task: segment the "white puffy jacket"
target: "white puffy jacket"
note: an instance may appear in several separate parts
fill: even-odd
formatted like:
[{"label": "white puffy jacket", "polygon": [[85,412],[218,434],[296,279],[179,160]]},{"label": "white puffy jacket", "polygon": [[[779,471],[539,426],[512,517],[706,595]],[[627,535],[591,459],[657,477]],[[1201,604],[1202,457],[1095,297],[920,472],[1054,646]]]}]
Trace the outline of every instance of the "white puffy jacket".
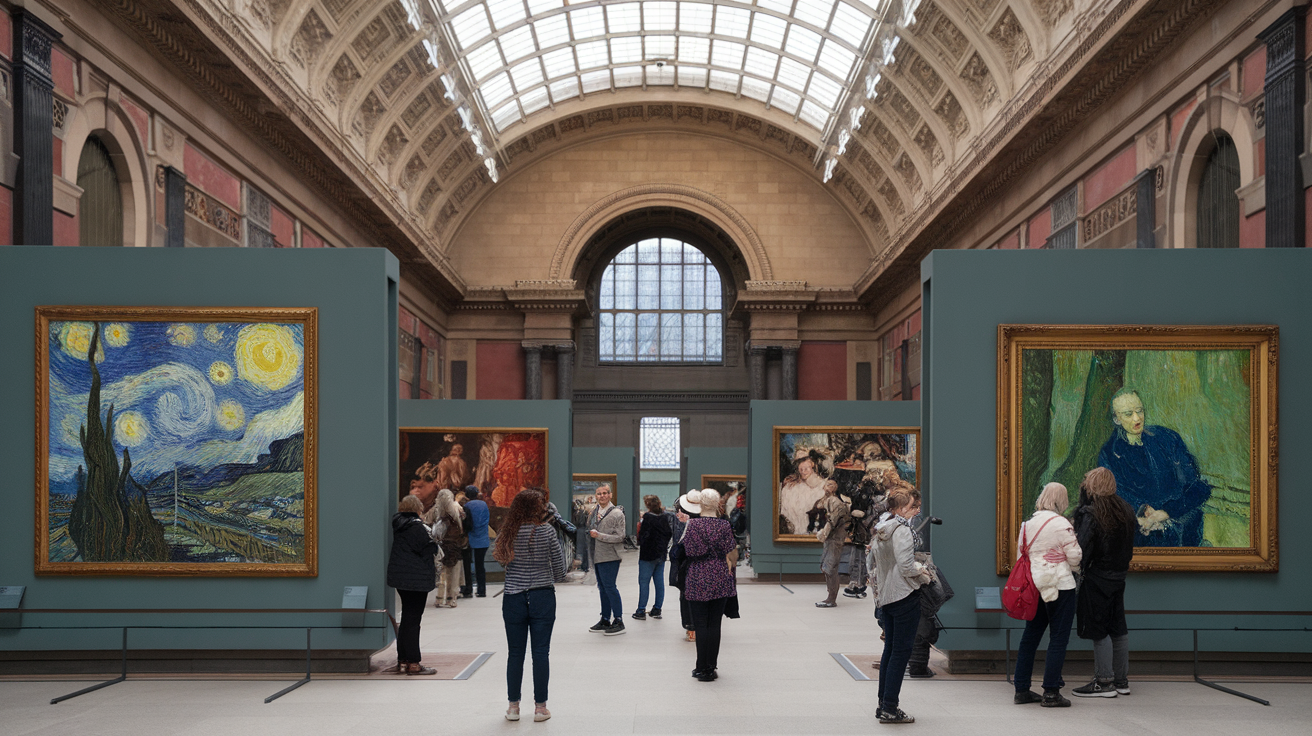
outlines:
[{"label": "white puffy jacket", "polygon": [[[1082,551],[1079,545],[1071,522],[1064,517],[1048,510],[1040,510],[1024,523],[1017,539],[1018,550],[1023,549],[1022,538],[1028,537],[1032,578],[1044,601],[1050,602],[1056,599],[1060,590],[1067,590],[1076,588],[1073,571],[1079,571],[1082,558]],[[1065,556],[1061,562],[1049,562],[1044,556],[1051,550],[1058,550]]]}]

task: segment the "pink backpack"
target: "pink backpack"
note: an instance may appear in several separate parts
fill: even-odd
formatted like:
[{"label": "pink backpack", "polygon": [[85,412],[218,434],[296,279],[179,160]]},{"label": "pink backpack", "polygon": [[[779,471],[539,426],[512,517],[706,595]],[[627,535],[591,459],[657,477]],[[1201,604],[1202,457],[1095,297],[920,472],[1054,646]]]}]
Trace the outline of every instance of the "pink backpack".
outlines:
[{"label": "pink backpack", "polygon": [[[1002,591],[1002,603],[1009,616],[1018,620],[1030,621],[1035,617],[1041,596],[1032,578],[1030,556],[1030,544],[1027,537],[1027,528],[1022,524],[1022,543],[1019,556],[1011,571],[1006,584]],[[1044,522],[1036,536],[1040,535],[1052,518]]]}]

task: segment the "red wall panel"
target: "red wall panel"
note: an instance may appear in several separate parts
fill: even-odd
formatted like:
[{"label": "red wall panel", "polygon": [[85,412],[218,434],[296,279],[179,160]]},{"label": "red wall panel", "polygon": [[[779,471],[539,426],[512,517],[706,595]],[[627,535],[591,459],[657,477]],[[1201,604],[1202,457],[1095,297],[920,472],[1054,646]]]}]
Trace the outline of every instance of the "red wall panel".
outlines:
[{"label": "red wall panel", "polygon": [[12,59],[12,39],[13,33],[10,15],[6,12],[0,9],[0,55],[7,59]]},{"label": "red wall panel", "polygon": [[1266,49],[1263,44],[1242,61],[1242,98],[1247,99],[1253,97],[1263,89],[1266,63]]},{"label": "red wall panel", "polygon": [[1265,244],[1265,219],[1266,211],[1265,209],[1249,217],[1240,217],[1239,243],[1241,248],[1263,248]]},{"label": "red wall panel", "polygon": [[[0,246],[8,245],[12,245],[12,205],[13,191],[0,185]],[[5,13],[0,13],[7,23],[8,17]]]},{"label": "red wall panel", "polygon": [[802,342],[798,352],[798,400],[847,400],[847,346],[845,342]]},{"label": "red wall panel", "polygon": [[1051,232],[1051,211],[1049,207],[1045,207],[1029,221],[1027,241],[1030,249],[1043,248]]},{"label": "red wall panel", "polygon": [[312,230],[302,224],[302,243],[301,247],[306,248],[319,248],[326,247],[324,240],[320,237]]},{"label": "red wall panel", "polygon": [[476,353],[476,399],[525,399],[525,366],[522,346],[517,342],[496,342],[480,340],[477,344]]},{"label": "red wall panel", "polygon": [[51,49],[51,68],[53,80],[56,89],[70,99],[75,98],[74,83],[74,66],[73,59],[61,51],[57,46]]},{"label": "red wall panel", "polygon": [[138,134],[138,140],[143,149],[147,147],[149,120],[149,114],[145,109],[126,97],[120,97],[120,105],[131,119]]},{"label": "red wall panel", "polygon": [[66,215],[57,211],[53,211],[53,246],[79,246],[80,236],[78,217]]},{"label": "red wall panel", "polygon": [[1084,179],[1084,212],[1087,213],[1105,202],[1127,185],[1136,176],[1136,156],[1135,147],[1130,145]]},{"label": "red wall panel", "polygon": [[189,183],[218,199],[239,213],[242,211],[241,202],[241,185],[239,179],[188,143],[185,147],[184,158],[185,173]]},{"label": "red wall panel", "polygon": [[271,228],[277,247],[292,247],[294,243],[294,221],[290,214],[275,205],[271,205],[270,217],[271,223]]}]

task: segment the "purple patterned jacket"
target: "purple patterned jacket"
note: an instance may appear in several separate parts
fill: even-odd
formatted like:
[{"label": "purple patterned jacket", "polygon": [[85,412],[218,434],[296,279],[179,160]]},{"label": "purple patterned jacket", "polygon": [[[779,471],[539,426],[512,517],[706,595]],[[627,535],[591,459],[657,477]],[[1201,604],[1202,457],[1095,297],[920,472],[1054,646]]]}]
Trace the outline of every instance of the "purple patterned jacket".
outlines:
[{"label": "purple patterned jacket", "polygon": [[707,557],[693,560],[688,569],[684,590],[685,598],[690,601],[705,601],[736,596],[736,583],[734,573],[728,566],[725,557],[737,545],[728,520],[717,518],[694,518],[688,522],[682,541],[686,555],[690,558]]}]

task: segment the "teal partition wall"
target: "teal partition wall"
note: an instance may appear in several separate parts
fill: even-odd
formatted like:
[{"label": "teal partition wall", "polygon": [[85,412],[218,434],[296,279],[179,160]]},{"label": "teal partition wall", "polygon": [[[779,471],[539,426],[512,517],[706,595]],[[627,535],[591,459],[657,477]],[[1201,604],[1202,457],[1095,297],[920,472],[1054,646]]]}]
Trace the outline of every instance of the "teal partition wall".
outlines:
[{"label": "teal partition wall", "polygon": [[[1003,585],[995,571],[997,435],[997,327],[1003,323],[1204,325],[1271,324],[1279,325],[1280,569],[1278,573],[1137,573],[1129,576],[1126,605],[1133,611],[1312,611],[1312,537],[1299,532],[1312,521],[1312,497],[1303,491],[1303,479],[1312,474],[1312,459],[1303,449],[1312,439],[1311,390],[1303,378],[1312,370],[1312,316],[1307,295],[1312,278],[1312,252],[1302,249],[1276,250],[936,251],[923,262],[926,432],[925,440],[933,513],[946,521],[934,536],[934,557],[958,591],[940,615],[947,626],[1017,625],[999,614],[975,614],[973,587]],[[1203,649],[1227,651],[1312,651],[1312,636],[1306,633],[1207,632],[1200,635]],[[1307,617],[1169,615],[1131,615],[1130,627],[1303,627]],[[1131,649],[1166,651],[1191,648],[1191,632],[1132,632]],[[1001,633],[949,630],[938,645],[943,649],[1002,649]]]},{"label": "teal partition wall", "polygon": [[916,401],[752,401],[750,410],[749,507],[752,565],[757,575],[767,577],[772,574],[819,573],[820,544],[784,543],[773,542],[774,488],[778,481],[773,477],[774,437],[773,428],[777,426],[842,427],[920,427],[920,402]]},{"label": "teal partition wall", "polygon": [[[577,447],[572,450],[572,474],[615,474],[618,487],[616,504],[623,507],[629,535],[635,533],[636,523],[641,516],[643,509],[638,494],[636,479],[634,475],[635,463],[635,454],[633,448],[599,447]],[[562,513],[568,518],[567,505],[562,507]]]},{"label": "teal partition wall", "polygon": [[689,447],[684,451],[685,465],[685,489],[693,487],[701,487],[701,476],[706,475],[748,475],[749,451],[744,447]]},{"label": "teal partition wall", "polygon": [[[271,250],[0,247],[0,330],[11,337],[9,347],[0,353],[0,415],[7,418],[0,430],[0,465],[6,469],[0,529],[0,585],[27,585],[24,608],[340,608],[345,586],[368,586],[367,608],[390,606],[385,574],[395,487],[396,337],[398,262],[382,249]],[[267,307],[314,307],[318,309],[318,577],[183,577],[34,575],[35,454],[34,309],[40,305]],[[74,627],[54,629],[0,629],[0,650],[115,650],[121,645],[121,632],[92,626],[337,626],[342,614],[180,614],[162,615],[28,614],[23,616],[23,626]],[[296,649],[305,647],[305,629],[194,629],[137,629],[130,632],[130,649]],[[325,629],[314,632],[315,649],[370,651],[387,645],[391,632],[384,616],[373,614],[362,629]]]}]

